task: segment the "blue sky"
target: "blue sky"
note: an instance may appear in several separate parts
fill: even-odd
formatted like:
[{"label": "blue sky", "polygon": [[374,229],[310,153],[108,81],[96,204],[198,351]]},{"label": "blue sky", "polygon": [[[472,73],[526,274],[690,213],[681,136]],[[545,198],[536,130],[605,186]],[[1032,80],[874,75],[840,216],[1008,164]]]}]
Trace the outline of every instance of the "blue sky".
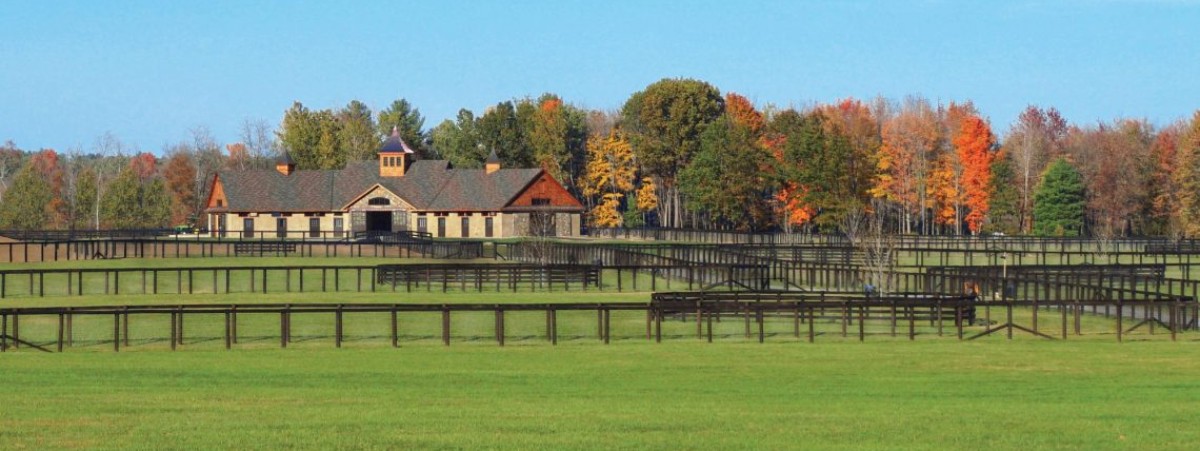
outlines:
[{"label": "blue sky", "polygon": [[1144,117],[1159,125],[1189,115],[1200,105],[1200,1],[921,1],[917,2],[823,1],[750,2],[736,1],[582,1],[368,2],[167,1],[97,2],[7,1],[0,4],[0,141],[11,139],[21,148],[90,149],[98,136],[109,131],[130,146],[159,153],[164,145],[187,139],[190,128],[205,126],[222,142],[235,142],[244,119],[264,119],[275,125],[295,99],[312,108],[339,107],[356,98],[378,110],[403,96],[422,111],[430,128],[465,107],[478,112],[499,101],[551,92],[586,108],[616,109],[634,92],[663,77],[698,78],[761,103],[801,106],[848,97],[923,95],[937,101],[972,99],[1002,132],[1028,103],[1056,107],[1072,122],[1087,123],[1119,117]]}]

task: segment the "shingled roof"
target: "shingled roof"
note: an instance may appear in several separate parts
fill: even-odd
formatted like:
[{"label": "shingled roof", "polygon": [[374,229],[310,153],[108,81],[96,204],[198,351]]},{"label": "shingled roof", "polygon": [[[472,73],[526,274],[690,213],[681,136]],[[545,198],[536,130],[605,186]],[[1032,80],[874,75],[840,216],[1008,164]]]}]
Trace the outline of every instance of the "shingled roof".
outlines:
[{"label": "shingled roof", "polygon": [[445,160],[420,160],[414,162],[403,177],[380,177],[376,161],[355,162],[340,170],[304,170],[285,175],[273,170],[220,171],[217,175],[227,199],[227,205],[209,211],[250,212],[309,212],[340,211],[377,183],[412,204],[414,208],[426,211],[496,211],[502,209],[543,173],[542,169],[502,169],[489,174],[481,169],[454,169]]},{"label": "shingled roof", "polygon": [[398,127],[394,126],[390,136],[387,139],[379,150],[380,153],[399,153],[414,154],[414,152],[401,137],[399,132]]}]

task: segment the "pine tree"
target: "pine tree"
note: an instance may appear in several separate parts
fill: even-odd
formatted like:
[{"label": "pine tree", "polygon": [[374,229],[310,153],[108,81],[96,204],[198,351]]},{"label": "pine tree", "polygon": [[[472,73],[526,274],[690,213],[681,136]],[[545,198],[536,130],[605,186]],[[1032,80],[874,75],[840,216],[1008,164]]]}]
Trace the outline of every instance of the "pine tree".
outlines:
[{"label": "pine tree", "polygon": [[1060,158],[1051,163],[1041,176],[1042,180],[1034,195],[1034,233],[1043,236],[1080,236],[1084,224],[1085,196],[1085,187],[1080,172],[1064,159]]}]

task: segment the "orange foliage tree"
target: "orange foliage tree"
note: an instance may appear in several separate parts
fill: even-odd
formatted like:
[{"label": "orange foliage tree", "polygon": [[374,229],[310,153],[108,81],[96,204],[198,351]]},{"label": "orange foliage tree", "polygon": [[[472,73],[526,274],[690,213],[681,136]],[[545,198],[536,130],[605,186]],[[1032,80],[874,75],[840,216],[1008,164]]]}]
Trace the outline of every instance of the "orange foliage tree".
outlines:
[{"label": "orange foliage tree", "polygon": [[884,122],[881,134],[882,142],[877,161],[878,174],[874,185],[869,192],[875,197],[880,197],[895,202],[901,207],[903,232],[910,232],[913,216],[923,216],[928,201],[926,197],[931,163],[941,141],[941,126],[937,113],[925,99],[910,98],[895,116]]},{"label": "orange foliage tree", "polygon": [[978,233],[982,224],[986,218],[989,208],[991,173],[991,167],[995,154],[991,151],[995,145],[995,137],[987,123],[976,115],[970,115],[961,121],[961,126],[953,142],[957,158],[962,168],[959,184],[962,188],[967,213],[965,219],[971,233]]},{"label": "orange foliage tree", "polygon": [[68,210],[69,206],[63,198],[64,176],[60,162],[60,157],[54,149],[43,149],[31,157],[30,164],[49,184],[52,195],[50,202],[46,205],[49,221],[48,226],[52,228],[63,228],[67,223],[69,216]]},{"label": "orange foliage tree", "polygon": [[187,152],[178,152],[173,154],[168,158],[164,171],[166,186],[171,195],[171,224],[185,224],[195,217],[199,217],[199,212],[194,209],[197,205],[195,184],[196,172],[195,162]]}]

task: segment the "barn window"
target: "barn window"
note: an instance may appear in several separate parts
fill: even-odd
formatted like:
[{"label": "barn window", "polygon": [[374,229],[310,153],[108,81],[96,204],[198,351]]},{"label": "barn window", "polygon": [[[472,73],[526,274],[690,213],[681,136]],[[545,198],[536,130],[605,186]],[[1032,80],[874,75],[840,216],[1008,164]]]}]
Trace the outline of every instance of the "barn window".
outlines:
[{"label": "barn window", "polygon": [[383,197],[375,197],[368,200],[368,205],[379,206],[385,206],[390,205],[390,199]]}]

